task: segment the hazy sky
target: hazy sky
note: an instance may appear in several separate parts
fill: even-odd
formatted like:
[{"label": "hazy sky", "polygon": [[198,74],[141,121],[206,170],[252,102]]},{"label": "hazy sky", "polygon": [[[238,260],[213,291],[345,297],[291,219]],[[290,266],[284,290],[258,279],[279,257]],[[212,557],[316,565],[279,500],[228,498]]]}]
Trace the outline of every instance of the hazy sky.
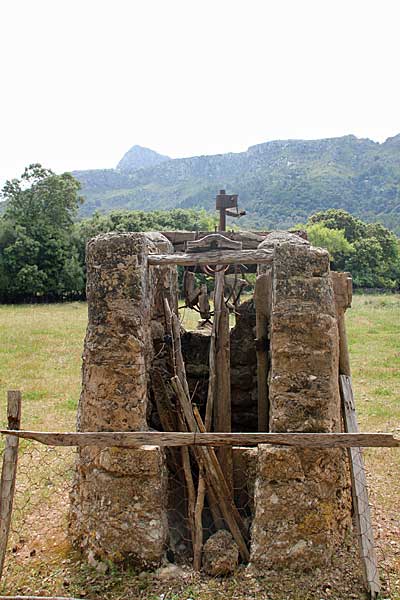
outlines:
[{"label": "hazy sky", "polygon": [[400,2],[396,0],[97,0],[0,0],[0,181],[19,175],[27,163],[38,162],[56,171],[113,167],[132,144],[140,144],[174,157],[244,150],[250,145],[274,139],[332,137],[350,133],[380,141],[400,132],[399,22]]}]

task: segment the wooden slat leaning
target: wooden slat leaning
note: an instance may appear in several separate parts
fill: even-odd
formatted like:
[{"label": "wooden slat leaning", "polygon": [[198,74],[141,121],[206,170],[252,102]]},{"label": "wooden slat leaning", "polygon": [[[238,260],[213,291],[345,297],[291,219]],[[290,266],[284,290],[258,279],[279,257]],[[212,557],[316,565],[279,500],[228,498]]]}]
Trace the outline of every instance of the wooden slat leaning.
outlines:
[{"label": "wooden slat leaning", "polygon": [[[360,447],[349,447],[351,477],[352,481],[352,492],[354,512],[358,531],[359,541],[365,584],[371,600],[375,600],[379,594],[380,590],[380,586],[378,568],[369,503],[366,477],[363,459]],[[340,382],[345,428],[348,433],[355,435],[358,431],[358,427],[352,386],[351,377],[346,375],[340,375]]]},{"label": "wooden slat leaning", "polygon": [[15,430],[0,430],[1,434],[33,440],[47,445],[58,446],[68,446],[137,447],[145,445],[170,446],[222,446],[226,445],[241,446],[256,446],[260,444],[267,444],[289,446],[324,448],[342,447],[346,448],[359,447],[400,447],[400,436],[388,433],[224,433],[220,432],[200,433],[165,432],[151,431],[129,432],[46,432]]},{"label": "wooden slat leaning", "polygon": [[[2,575],[9,536],[15,489],[18,455],[19,437],[12,435],[6,435],[0,486],[0,579]],[[8,392],[7,397],[7,410],[8,428],[15,431],[19,429],[21,417],[21,392],[13,390]]]}]

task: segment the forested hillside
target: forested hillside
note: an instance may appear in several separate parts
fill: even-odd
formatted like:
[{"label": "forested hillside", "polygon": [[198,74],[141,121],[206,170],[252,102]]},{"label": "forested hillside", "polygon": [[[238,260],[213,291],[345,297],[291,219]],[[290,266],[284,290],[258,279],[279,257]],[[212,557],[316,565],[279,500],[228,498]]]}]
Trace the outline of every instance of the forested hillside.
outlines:
[{"label": "forested hillside", "polygon": [[82,185],[82,194],[86,201],[79,210],[82,216],[90,215],[96,210],[107,212],[117,208],[149,210],[173,208],[213,208],[215,195],[220,188],[226,188],[229,193],[239,193],[240,205],[248,213],[240,225],[264,228],[287,228],[305,220],[316,211],[332,208],[342,208],[368,222],[379,221],[399,234],[400,230],[400,134],[381,144],[365,139],[359,139],[351,135],[339,138],[308,141],[294,140],[269,142],[251,147],[245,152],[177,159],[171,159],[135,145],[123,158],[115,169],[73,172]]},{"label": "forested hillside", "polygon": [[[0,303],[14,303],[30,301],[56,301],[85,297],[85,242],[97,234],[109,232],[186,230],[193,231],[213,231],[216,224],[216,214],[210,211],[178,208],[168,210],[144,211],[117,210],[104,214],[96,213],[88,218],[77,220],[77,214],[83,199],[79,196],[80,183],[68,173],[58,175],[37,163],[27,167],[19,179],[7,181],[1,194],[5,201],[5,209],[0,218]],[[306,229],[310,240],[314,245],[328,248],[334,270],[351,271],[355,286],[397,290],[400,285],[400,246],[396,235],[380,224],[367,224],[341,209],[332,209],[313,214],[302,227]]]}]

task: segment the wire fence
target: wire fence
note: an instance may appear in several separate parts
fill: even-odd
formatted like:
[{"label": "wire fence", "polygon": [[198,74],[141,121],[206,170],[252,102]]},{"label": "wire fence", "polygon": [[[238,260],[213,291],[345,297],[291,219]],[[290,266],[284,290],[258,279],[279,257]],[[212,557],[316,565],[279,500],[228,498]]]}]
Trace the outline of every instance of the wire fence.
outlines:
[{"label": "wire fence", "polygon": [[[76,472],[77,449],[73,447],[53,447],[22,439],[19,447],[17,480],[8,545],[4,569],[0,587],[2,593],[39,593],[48,589],[46,584],[59,585],[57,572],[62,576],[65,566],[74,561],[75,568],[87,570],[87,560],[74,545],[70,530],[71,493],[73,492]],[[180,462],[179,448],[166,448],[166,459],[168,478],[167,504],[168,534],[166,556],[170,562],[183,566],[191,566],[193,558],[192,540],[188,513],[188,500],[183,467]],[[248,466],[248,457],[252,450],[243,448],[236,461],[237,466],[233,491],[236,506],[249,531],[252,518],[255,471],[253,466]],[[79,452],[80,468],[97,468],[100,455],[103,450],[91,448],[91,453]],[[203,530],[204,542],[216,531],[212,513],[206,501],[203,512]],[[88,566],[105,569],[92,559]],[[196,483],[196,470],[195,461],[191,461]],[[247,477],[243,472],[243,468],[247,469]],[[253,469],[254,477],[249,477]]]},{"label": "wire fence", "polygon": [[[99,577],[103,577],[105,568],[113,570],[114,578],[125,578],[124,565],[119,571],[113,566],[87,561],[73,545],[69,532],[70,498],[73,489],[76,466],[77,451],[75,447],[53,447],[22,439],[19,448],[17,482],[9,540],[4,570],[0,588],[2,594],[26,594],[45,595],[73,591],[79,597],[85,597]],[[179,448],[169,448],[165,451],[168,470],[168,523],[169,535],[167,553],[169,561],[182,566],[191,566],[193,557],[192,543],[187,512],[188,501],[183,470],[179,465]],[[373,505],[372,510],[379,567],[383,581],[383,597],[396,598],[400,590],[400,548],[399,539],[396,535],[396,509],[385,505],[381,489],[372,493]],[[249,531],[254,513],[254,488],[256,477],[257,449],[241,449],[235,455],[234,488],[235,503]],[[206,503],[203,515],[204,541],[216,531],[210,507]],[[391,451],[393,470],[397,466],[396,450],[374,450],[374,454]],[[373,471],[366,473],[370,484],[376,482]],[[88,461],[96,462],[98,454],[90,453]],[[196,469],[193,461],[194,475]]]}]

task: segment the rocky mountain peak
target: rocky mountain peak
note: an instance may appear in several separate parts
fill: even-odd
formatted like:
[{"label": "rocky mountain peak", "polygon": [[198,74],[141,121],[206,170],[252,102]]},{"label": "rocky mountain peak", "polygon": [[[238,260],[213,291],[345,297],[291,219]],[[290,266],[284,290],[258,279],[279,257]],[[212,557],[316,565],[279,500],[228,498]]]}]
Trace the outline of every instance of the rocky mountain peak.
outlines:
[{"label": "rocky mountain peak", "polygon": [[130,173],[142,168],[148,168],[170,159],[169,157],[160,154],[148,148],[143,147],[139,145],[134,145],[127,151],[117,165],[116,169],[121,172]]}]

